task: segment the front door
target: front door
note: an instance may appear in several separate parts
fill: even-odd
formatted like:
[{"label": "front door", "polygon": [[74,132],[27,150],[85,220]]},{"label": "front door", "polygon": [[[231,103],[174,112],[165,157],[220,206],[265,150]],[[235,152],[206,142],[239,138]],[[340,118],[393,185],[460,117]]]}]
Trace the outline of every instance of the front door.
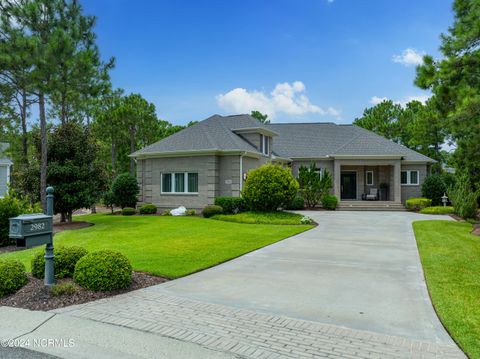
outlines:
[{"label": "front door", "polygon": [[342,200],[347,199],[356,199],[356,172],[342,172],[341,175],[341,198]]}]

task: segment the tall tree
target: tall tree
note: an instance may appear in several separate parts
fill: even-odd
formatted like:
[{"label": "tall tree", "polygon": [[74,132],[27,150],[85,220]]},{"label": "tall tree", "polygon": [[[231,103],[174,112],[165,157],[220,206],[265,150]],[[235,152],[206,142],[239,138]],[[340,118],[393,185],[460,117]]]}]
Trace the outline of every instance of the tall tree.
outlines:
[{"label": "tall tree", "polygon": [[391,100],[386,100],[370,108],[365,109],[361,118],[354,119],[354,124],[374,132],[398,143],[401,142],[399,118],[401,117],[402,107],[398,104],[393,103]]},{"label": "tall tree", "polygon": [[255,118],[261,122],[266,124],[270,123],[270,120],[267,119],[269,115],[261,113],[260,111],[254,110],[252,111],[251,112],[251,116]]},{"label": "tall tree", "polygon": [[448,118],[447,129],[457,147],[454,154],[456,168],[459,172],[466,171],[475,187],[480,188],[480,154],[478,150],[480,119],[479,105],[480,101],[480,78],[479,74],[480,62],[480,0],[455,0],[453,5],[454,21],[447,34],[442,34],[441,39],[442,43],[440,49],[443,55],[442,59],[436,60],[431,56],[425,56],[423,65],[417,68],[417,76],[415,82],[419,87],[431,90],[436,98],[437,111]]}]

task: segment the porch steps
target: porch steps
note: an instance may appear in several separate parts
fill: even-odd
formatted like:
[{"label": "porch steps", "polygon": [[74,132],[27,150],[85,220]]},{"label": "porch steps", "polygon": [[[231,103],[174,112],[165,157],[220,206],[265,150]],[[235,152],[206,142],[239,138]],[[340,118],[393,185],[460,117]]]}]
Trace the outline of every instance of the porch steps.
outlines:
[{"label": "porch steps", "polygon": [[337,210],[352,211],[407,211],[403,204],[389,201],[340,201],[337,206]]}]

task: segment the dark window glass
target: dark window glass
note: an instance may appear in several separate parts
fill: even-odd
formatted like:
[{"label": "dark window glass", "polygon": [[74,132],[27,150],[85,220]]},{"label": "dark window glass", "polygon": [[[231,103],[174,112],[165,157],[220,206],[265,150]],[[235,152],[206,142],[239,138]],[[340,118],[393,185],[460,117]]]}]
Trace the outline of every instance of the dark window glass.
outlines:
[{"label": "dark window glass", "polygon": [[411,172],[410,173],[410,183],[413,184],[418,184],[418,173],[417,171],[413,171]]},{"label": "dark window glass", "polygon": [[162,174],[162,192],[172,192],[172,184],[171,173],[166,173]]},{"label": "dark window glass", "polygon": [[175,173],[175,192],[185,192],[185,177],[184,173]]},{"label": "dark window glass", "polygon": [[401,184],[407,184],[407,173],[406,171],[402,171],[401,174]]},{"label": "dark window glass", "polygon": [[198,173],[188,173],[188,192],[198,192]]}]

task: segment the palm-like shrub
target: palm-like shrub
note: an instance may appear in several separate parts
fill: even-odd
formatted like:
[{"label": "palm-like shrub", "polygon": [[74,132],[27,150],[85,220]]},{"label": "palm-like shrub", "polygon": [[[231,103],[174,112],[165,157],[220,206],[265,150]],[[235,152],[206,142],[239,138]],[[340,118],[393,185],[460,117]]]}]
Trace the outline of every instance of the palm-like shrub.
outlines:
[{"label": "palm-like shrub", "polygon": [[455,213],[459,216],[466,219],[471,218],[477,218],[478,202],[479,193],[472,190],[471,184],[467,175],[463,174],[457,178],[456,184],[450,189],[449,194],[449,198],[453,205]]}]

